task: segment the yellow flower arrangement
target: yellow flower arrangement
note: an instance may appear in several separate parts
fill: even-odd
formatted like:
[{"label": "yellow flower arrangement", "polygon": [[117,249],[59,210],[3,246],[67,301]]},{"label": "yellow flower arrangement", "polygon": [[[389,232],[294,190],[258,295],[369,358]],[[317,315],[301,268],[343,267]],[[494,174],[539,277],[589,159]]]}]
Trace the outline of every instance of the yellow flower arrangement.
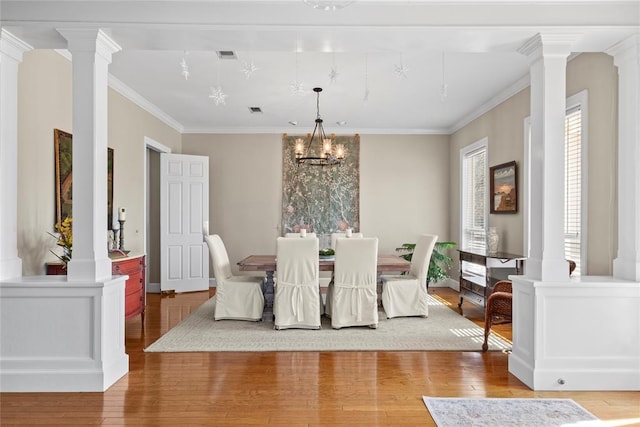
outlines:
[{"label": "yellow flower arrangement", "polygon": [[58,232],[58,236],[48,233],[57,239],[57,245],[63,248],[63,255],[59,255],[52,251],[51,252],[59,258],[65,265],[71,260],[72,254],[73,235],[72,234],[72,222],[73,222],[71,217],[66,217],[62,222],[55,225],[55,227]]}]

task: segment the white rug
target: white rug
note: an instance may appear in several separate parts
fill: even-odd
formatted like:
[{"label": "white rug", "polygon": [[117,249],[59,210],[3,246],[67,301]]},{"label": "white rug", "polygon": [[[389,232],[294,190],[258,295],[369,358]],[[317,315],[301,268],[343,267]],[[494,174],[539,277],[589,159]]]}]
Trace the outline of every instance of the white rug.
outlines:
[{"label": "white rug", "polygon": [[571,399],[481,398],[438,398],[423,396],[423,400],[438,427],[460,427],[464,426],[483,427],[548,427],[573,426],[578,427],[602,426],[606,425]]},{"label": "white rug", "polygon": [[[354,327],[335,330],[331,328],[329,319],[323,317],[321,330],[290,329],[277,331],[273,329],[273,323],[226,320],[217,321],[213,320],[213,307],[215,303],[212,298],[155,342],[145,349],[146,352],[257,352],[280,351],[400,351],[423,350],[452,351],[481,351],[484,330],[430,296],[429,318],[401,318],[387,319],[381,311],[378,329],[371,329],[367,327]],[[511,349],[511,344],[492,334],[489,340],[489,351]]]}]

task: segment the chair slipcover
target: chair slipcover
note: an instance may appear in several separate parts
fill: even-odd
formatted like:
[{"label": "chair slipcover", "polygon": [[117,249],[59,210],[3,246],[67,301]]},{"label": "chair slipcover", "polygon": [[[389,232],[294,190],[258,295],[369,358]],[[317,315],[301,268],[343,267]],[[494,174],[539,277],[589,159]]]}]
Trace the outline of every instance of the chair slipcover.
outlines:
[{"label": "chair slipcover", "polygon": [[216,286],[214,316],[215,320],[227,319],[246,320],[256,321],[261,320],[264,307],[264,297],[262,289],[263,278],[248,276],[232,276],[228,255],[223,242],[219,235],[209,235],[204,237],[210,250]]},{"label": "chair slipcover", "polygon": [[[336,240],[340,238],[348,238],[345,233],[332,233],[331,238],[331,248],[335,250],[336,246]],[[357,232],[359,233],[352,233],[352,236],[349,238],[362,238],[364,237],[363,233]]]},{"label": "chair slipcover", "polygon": [[334,279],[328,288],[326,313],[331,317],[332,327],[336,329],[348,326],[369,326],[377,329],[378,321],[377,288],[377,262],[378,238],[341,238],[336,241],[336,250],[334,273]]},{"label": "chair slipcover", "polygon": [[389,276],[382,276],[383,285],[381,299],[387,318],[406,316],[428,316],[427,289],[426,285],[430,260],[438,236],[432,235],[424,234],[419,237],[413,254],[409,273],[405,275]]},{"label": "chair slipcover", "polygon": [[320,322],[322,307],[319,284],[319,242],[317,238],[303,238],[297,239],[293,238],[279,237],[277,241],[276,268],[276,278],[274,302],[275,329],[296,328],[320,329]]},{"label": "chair slipcover", "polygon": [[[289,238],[294,237],[301,237],[300,233],[287,233],[286,232],[285,237]],[[317,237],[315,232],[308,232],[305,237]]]}]

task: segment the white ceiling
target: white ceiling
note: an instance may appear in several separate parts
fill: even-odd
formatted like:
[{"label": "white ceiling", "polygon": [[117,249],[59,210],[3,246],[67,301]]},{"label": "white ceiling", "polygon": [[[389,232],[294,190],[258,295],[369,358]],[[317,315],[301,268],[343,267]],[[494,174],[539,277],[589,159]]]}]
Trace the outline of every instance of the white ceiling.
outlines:
[{"label": "white ceiling", "polygon": [[[640,8],[639,1],[454,1],[357,1],[336,12],[318,11],[298,0],[268,1],[198,1],[176,0],[154,1],[61,1],[1,0],[0,15],[3,27],[36,48],[66,48],[66,42],[55,29],[75,27],[102,27],[123,49],[113,56],[110,72],[127,91],[132,90],[160,110],[159,115],[182,132],[271,132],[310,133],[316,113],[315,85],[323,88],[319,106],[327,133],[450,133],[487,108],[528,84],[528,62],[516,49],[537,33],[560,33],[574,37],[574,52],[603,51],[638,30]],[[217,106],[209,96],[210,87],[219,83],[227,96],[225,105]],[[218,60],[216,50],[233,50],[238,60]],[[259,68],[247,79],[240,70],[250,60]],[[297,79],[306,91],[301,95],[292,93],[291,86]],[[189,69],[189,80],[182,77],[180,62],[184,56]],[[407,69],[405,79],[394,71],[400,63]],[[339,74],[333,83],[328,76],[333,66]],[[447,97],[441,100],[442,81],[447,85]],[[249,107],[261,107],[262,114],[250,114]],[[366,86],[369,90],[368,100],[364,100]],[[297,121],[297,128],[287,122]]]}]

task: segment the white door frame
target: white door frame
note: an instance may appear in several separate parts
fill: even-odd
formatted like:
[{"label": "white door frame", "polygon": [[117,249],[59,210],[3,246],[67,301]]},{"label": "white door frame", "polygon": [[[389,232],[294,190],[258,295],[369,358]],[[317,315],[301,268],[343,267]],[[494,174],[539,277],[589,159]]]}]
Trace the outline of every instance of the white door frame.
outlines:
[{"label": "white door frame", "polygon": [[[149,167],[149,158],[147,149],[160,153],[172,153],[171,148],[168,147],[146,136],[144,138],[144,179],[145,195],[143,203],[143,209],[145,216],[145,223],[144,232],[145,234],[143,238],[144,243],[144,253],[148,255],[148,238],[150,235],[151,230],[149,230],[150,219],[149,204],[150,195],[148,175]],[[146,291],[149,293],[160,293],[160,283],[146,283]],[[146,275],[148,282],[149,274]]]}]

